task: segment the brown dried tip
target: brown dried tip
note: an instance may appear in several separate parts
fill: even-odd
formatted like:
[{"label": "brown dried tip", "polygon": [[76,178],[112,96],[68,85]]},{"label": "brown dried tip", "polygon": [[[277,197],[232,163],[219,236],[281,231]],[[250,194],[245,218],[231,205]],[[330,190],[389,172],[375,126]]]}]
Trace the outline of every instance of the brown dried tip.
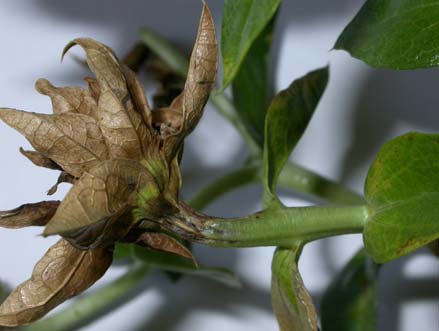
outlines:
[{"label": "brown dried tip", "polygon": [[6,211],[0,211],[0,227],[10,228],[13,229],[31,226],[45,226],[49,221],[55,213],[57,209],[60,204],[60,201],[42,201],[42,202],[26,204],[20,206],[12,210]]},{"label": "brown dried tip", "polygon": [[141,234],[137,241],[137,244],[157,250],[178,255],[185,258],[189,259],[196,265],[196,261],[190,250],[180,242],[174,238],[168,235],[162,233],[146,232]]}]

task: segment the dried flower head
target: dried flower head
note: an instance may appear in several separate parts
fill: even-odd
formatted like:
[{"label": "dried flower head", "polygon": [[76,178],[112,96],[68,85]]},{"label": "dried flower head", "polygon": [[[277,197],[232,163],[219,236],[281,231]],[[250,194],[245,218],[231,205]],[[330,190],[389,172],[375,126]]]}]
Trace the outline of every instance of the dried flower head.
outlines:
[{"label": "dried flower head", "polygon": [[61,171],[58,181],[48,192],[53,193],[60,182],[69,182],[74,185],[62,202],[50,201],[24,205],[13,210],[0,213],[0,226],[14,228],[37,225],[45,225],[44,235],[61,235],[62,239],[50,249],[36,265],[30,279],[18,286],[0,306],[0,325],[15,326],[35,321],[59,304],[85,290],[103,275],[111,264],[114,244],[118,241],[131,241],[159,250],[170,252],[191,258],[190,252],[170,236],[138,229],[137,225],[140,220],[154,221],[177,212],[179,207],[178,196],[181,184],[179,161],[184,139],[197,125],[214,83],[217,66],[217,45],[213,21],[208,8],[204,5],[195,45],[191,57],[187,79],[183,91],[167,108],[150,109],[142,87],[134,72],[121,63],[110,48],[92,39],[80,38],[68,43],[62,55],[77,44],[85,50],[88,65],[96,78],[85,78],[89,89],[74,87],[56,87],[43,78],[36,82],[37,91],[51,98],[53,111],[51,115],[33,113],[12,109],[0,108],[0,118],[25,136],[36,151],[20,151],[36,165]]}]

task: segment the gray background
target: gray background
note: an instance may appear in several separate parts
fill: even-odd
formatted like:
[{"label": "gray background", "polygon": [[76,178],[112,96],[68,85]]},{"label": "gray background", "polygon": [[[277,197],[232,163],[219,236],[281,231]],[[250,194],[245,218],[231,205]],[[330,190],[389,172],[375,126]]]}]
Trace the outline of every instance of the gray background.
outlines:
[{"label": "gray background", "polygon": [[[369,164],[384,141],[410,130],[438,131],[439,77],[436,69],[401,72],[371,69],[343,52],[330,50],[340,32],[360,7],[363,0],[285,0],[279,20],[275,52],[277,90],[284,88],[294,79],[318,67],[330,64],[331,76],[329,86],[306,133],[292,156],[293,160],[319,173],[342,182],[360,192]],[[92,37],[109,45],[122,55],[136,40],[137,29],[146,24],[190,50],[192,45],[201,8],[199,0],[124,1],[4,0],[0,2],[0,105],[38,112],[51,112],[49,99],[36,93],[32,85],[37,78],[46,77],[57,85],[78,85],[87,72],[68,57],[62,66],[59,61],[61,50],[68,41],[79,36]],[[264,331],[277,329],[270,305],[269,291],[272,248],[238,249],[217,249],[196,246],[196,252],[203,263],[234,269],[244,282],[243,290],[230,289],[210,281],[187,278],[175,284],[157,273],[145,281],[145,292],[127,305],[83,330],[245,330]],[[379,307],[379,331],[426,331],[439,329],[439,263],[426,249],[390,263],[383,268],[380,284]],[[205,183],[239,165],[245,159],[245,149],[239,135],[209,106],[198,128],[188,139],[183,163],[184,197],[188,197]],[[2,124],[0,128],[0,210],[14,208],[22,203],[44,200],[46,191],[56,179],[57,173],[33,166],[18,153],[18,147],[31,147],[18,133]],[[306,284],[317,303],[331,278],[361,245],[361,236],[354,235],[314,242],[305,248],[300,267]],[[39,238],[40,228],[15,231],[0,229],[0,278],[12,285],[16,285],[28,277],[34,264],[56,238]],[[258,209],[260,193],[259,187],[248,187],[223,198],[209,208],[208,213],[221,216],[243,215]],[[124,272],[123,268],[113,267],[91,290],[111,281]],[[210,0],[210,4],[218,28],[221,18],[222,0]],[[290,205],[305,205],[310,203],[285,193],[283,200]],[[69,187],[63,184],[54,198],[62,198]],[[75,53],[84,56],[78,49]]]}]

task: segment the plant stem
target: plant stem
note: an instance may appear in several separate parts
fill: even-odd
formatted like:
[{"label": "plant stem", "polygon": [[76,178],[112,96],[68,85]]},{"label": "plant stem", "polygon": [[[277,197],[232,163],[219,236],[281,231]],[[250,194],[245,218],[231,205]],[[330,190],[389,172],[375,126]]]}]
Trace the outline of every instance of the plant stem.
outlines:
[{"label": "plant stem", "polygon": [[142,292],[139,287],[151,269],[147,264],[139,263],[133,266],[129,271],[115,281],[107,285],[84,297],[77,300],[64,310],[45,319],[18,330],[23,331],[63,331],[74,330],[88,324],[102,316],[119,307],[121,303],[128,301],[127,298],[131,299]]},{"label": "plant stem", "polygon": [[281,187],[287,188],[319,198],[329,203],[336,204],[345,204],[356,205],[364,203],[364,198],[358,194],[338,183],[330,180],[304,168],[296,164],[290,162],[285,165],[278,182]]},{"label": "plant stem", "polygon": [[[279,186],[285,188],[294,190],[314,197],[325,201],[332,204],[359,205],[364,203],[363,197],[335,182],[311,172],[300,166],[292,163],[287,163],[282,172],[279,179]],[[259,182],[260,178],[260,167],[256,165],[252,165],[243,167],[213,181],[206,186],[191,198],[188,204],[193,208],[197,210],[202,210],[213,201],[224,194],[246,185]]]},{"label": "plant stem", "polygon": [[368,215],[367,206],[335,207],[302,207],[269,209],[243,218],[230,219],[210,218],[204,220],[198,228],[203,237],[202,242],[212,246],[223,247],[290,246],[296,241],[306,242],[330,236],[362,232]]},{"label": "plant stem", "polygon": [[197,210],[202,210],[212,202],[224,194],[245,185],[258,182],[259,179],[258,168],[253,166],[245,167],[227,174],[213,181],[202,189],[194,196],[190,200],[188,204],[193,208]]}]

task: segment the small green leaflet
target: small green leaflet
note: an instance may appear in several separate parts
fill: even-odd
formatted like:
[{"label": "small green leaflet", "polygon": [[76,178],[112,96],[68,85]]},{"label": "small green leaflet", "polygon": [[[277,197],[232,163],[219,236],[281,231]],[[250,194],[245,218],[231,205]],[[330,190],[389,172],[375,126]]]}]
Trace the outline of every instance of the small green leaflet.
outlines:
[{"label": "small green leaflet", "polygon": [[304,286],[302,279],[299,273],[297,264],[301,249],[300,245],[291,249],[277,248],[274,254],[272,265],[272,285],[271,289],[272,297],[272,305],[281,331],[318,331],[317,322],[318,318],[309,294]]},{"label": "small green leaflet", "polygon": [[276,193],[275,191],[278,178],[282,170],[292,151],[302,136],[309,123],[328,82],[329,72],[328,67],[313,71],[301,78],[295,81],[286,89],[280,92],[273,100],[267,113],[265,124],[264,163],[264,179],[265,195],[264,199],[265,203],[275,200]]}]

